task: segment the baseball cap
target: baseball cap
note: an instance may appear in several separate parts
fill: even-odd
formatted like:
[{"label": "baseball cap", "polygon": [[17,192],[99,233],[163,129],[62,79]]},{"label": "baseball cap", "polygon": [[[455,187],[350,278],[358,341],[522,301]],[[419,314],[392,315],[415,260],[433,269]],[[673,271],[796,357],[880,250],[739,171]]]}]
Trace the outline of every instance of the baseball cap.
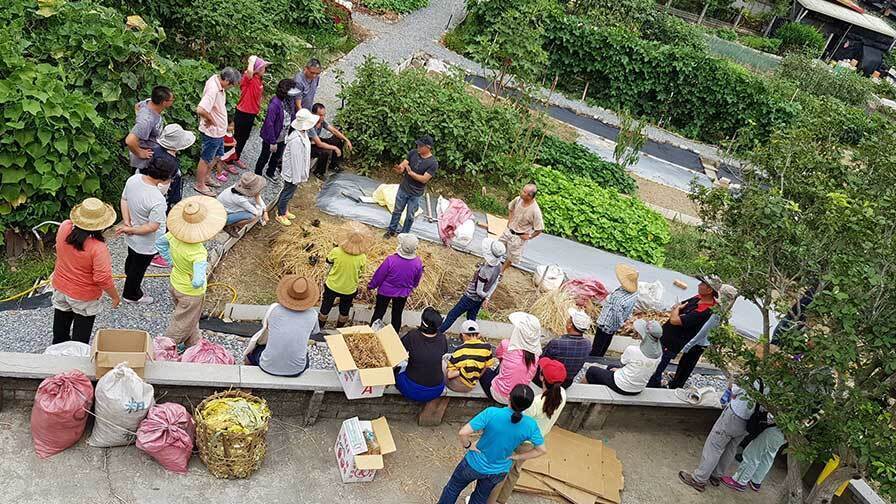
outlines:
[{"label": "baseball cap", "polygon": [[567,371],[565,366],[560,362],[554,359],[547,357],[541,357],[538,362],[544,382],[548,384],[554,384],[563,383],[567,377]]},{"label": "baseball cap", "polygon": [[426,134],[417,139],[415,143],[419,146],[425,145],[431,148],[434,146],[434,141],[431,135]]},{"label": "baseball cap", "polygon": [[573,324],[579,331],[584,332],[590,329],[592,324],[592,320],[584,311],[574,308],[568,309],[568,314],[572,320]]},{"label": "baseball cap", "polygon": [[480,330],[477,322],[473,320],[466,320],[462,325],[461,334],[475,334],[480,332]]}]

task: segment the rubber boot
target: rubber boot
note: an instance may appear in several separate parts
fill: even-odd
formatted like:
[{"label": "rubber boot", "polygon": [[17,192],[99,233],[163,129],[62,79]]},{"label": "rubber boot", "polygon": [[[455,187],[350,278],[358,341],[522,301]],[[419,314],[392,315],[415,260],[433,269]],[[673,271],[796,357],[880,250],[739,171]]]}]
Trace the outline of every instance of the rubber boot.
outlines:
[{"label": "rubber boot", "polygon": [[337,320],[336,324],[336,328],[339,328],[344,327],[347,325],[349,317],[340,315]]},{"label": "rubber boot", "polygon": [[326,325],[328,320],[328,316],[324,314],[320,314],[318,315],[319,327],[321,331],[325,330]]}]

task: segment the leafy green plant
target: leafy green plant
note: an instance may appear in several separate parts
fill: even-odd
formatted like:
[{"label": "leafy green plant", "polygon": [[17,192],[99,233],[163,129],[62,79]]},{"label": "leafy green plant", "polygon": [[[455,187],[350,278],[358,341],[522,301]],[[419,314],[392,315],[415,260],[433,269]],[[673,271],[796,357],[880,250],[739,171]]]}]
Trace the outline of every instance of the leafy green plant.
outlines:
[{"label": "leafy green plant", "polygon": [[605,161],[584,147],[575,143],[564,141],[552,135],[547,135],[542,142],[536,161],[540,165],[554,168],[565,173],[569,173],[589,178],[602,187],[614,189],[624,194],[634,194],[636,190],[636,185],[633,179],[617,164]]},{"label": "leafy green plant", "polygon": [[400,14],[404,14],[412,12],[427,6],[430,0],[362,0],[360,3],[371,10],[379,12],[392,12]]},{"label": "leafy green plant", "polygon": [[732,41],[736,41],[738,39],[738,35],[736,31],[732,29],[728,28],[720,28],[715,31],[715,35],[720,38],[724,40]]},{"label": "leafy green plant", "polygon": [[824,35],[814,27],[810,25],[796,22],[791,22],[783,25],[775,32],[775,37],[781,40],[781,47],[780,49],[782,54],[797,53],[807,54],[813,56],[819,56],[824,47],[826,41]]},{"label": "leafy green plant", "polygon": [[543,213],[547,232],[572,239],[605,250],[618,253],[634,259],[657,265],[663,265],[666,244],[670,238],[668,224],[664,218],[637,199],[622,195],[612,189],[603,188],[590,179],[573,175],[549,168],[533,168],[534,178],[539,188],[539,205]]},{"label": "leafy green plant", "polygon": [[665,248],[665,256],[664,267],[668,269],[692,276],[706,273],[715,269],[704,248],[703,232],[699,228],[678,222],[669,221],[670,239]]},{"label": "leafy green plant", "polygon": [[749,35],[744,35],[739,38],[739,42],[745,46],[756,50],[773,54],[778,54],[782,43],[781,39],[777,38],[771,38]]},{"label": "leafy green plant", "polygon": [[506,215],[508,212],[506,205],[498,200],[492,195],[479,193],[474,193],[467,198],[467,202],[471,208],[477,209],[483,212],[495,215]]},{"label": "leafy green plant", "polygon": [[640,160],[640,152],[646,142],[647,138],[644,133],[645,125],[643,122],[637,122],[629,113],[625,112],[620,115],[619,131],[616,140],[616,144],[614,148],[614,159],[617,165],[626,171]]},{"label": "leafy green plant", "polygon": [[864,107],[868,104],[877,86],[869,79],[854,72],[835,72],[821,62],[809,56],[798,54],[793,54],[784,58],[777,73],[778,77],[789,82],[802,91],[819,97],[828,96],[838,99],[847,104],[859,107]]}]

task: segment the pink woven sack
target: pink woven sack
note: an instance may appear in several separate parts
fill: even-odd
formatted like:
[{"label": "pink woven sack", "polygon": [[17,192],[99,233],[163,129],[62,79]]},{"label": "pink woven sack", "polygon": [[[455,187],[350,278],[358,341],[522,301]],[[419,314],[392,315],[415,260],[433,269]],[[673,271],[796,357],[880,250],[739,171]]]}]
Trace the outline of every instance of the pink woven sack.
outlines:
[{"label": "pink woven sack", "polygon": [[159,361],[180,361],[180,355],[177,351],[177,345],[172,338],[165,337],[157,337],[153,339],[154,360]]},{"label": "pink woven sack", "polygon": [[37,390],[31,416],[31,431],[36,453],[41,458],[46,458],[56,454],[77,443],[82,436],[86,426],[88,413],[92,405],[94,396],[92,384],[85,374],[78,370],[73,370],[44,379]]},{"label": "pink woven sack", "polygon": [[214,343],[203,338],[197,344],[190,347],[185,351],[181,357],[181,362],[216,364],[224,364],[231,365],[235,364],[235,360],[232,354],[222,346]]},{"label": "pink woven sack", "polygon": [[175,403],[161,403],[151,407],[145,419],[141,422],[137,431],[136,447],[148,454],[167,470],[173,472],[183,474],[187,473],[187,467],[191,456],[194,443],[195,429],[194,422],[191,416],[182,405]]}]

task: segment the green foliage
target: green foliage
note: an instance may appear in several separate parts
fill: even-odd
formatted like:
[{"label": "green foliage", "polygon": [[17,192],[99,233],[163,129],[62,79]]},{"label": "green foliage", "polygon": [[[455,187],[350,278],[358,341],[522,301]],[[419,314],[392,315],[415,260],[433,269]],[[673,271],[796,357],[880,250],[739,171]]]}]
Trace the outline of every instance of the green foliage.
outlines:
[{"label": "green foliage", "polygon": [[362,4],[369,9],[378,12],[392,12],[402,14],[409,13],[428,6],[429,0],[362,0]]},{"label": "green foliage", "polygon": [[568,12],[601,28],[618,27],[636,34],[645,39],[663,43],[700,49],[705,47],[702,35],[702,28],[660,11],[654,0],[623,0],[619,1],[603,0],[576,1]]},{"label": "green foliage", "polygon": [[536,161],[540,165],[554,168],[565,173],[569,173],[588,178],[602,187],[614,189],[624,194],[634,194],[636,190],[636,184],[626,171],[614,163],[606,161],[579,144],[565,141],[553,136],[549,135],[543,139]]},{"label": "green foliage", "polygon": [[835,98],[847,104],[865,108],[877,86],[870,80],[855,72],[849,71],[843,72],[835,71],[812,57],[799,54],[793,54],[784,58],[777,74],[781,78],[786,80],[797,87],[802,91],[819,97],[828,96]]},{"label": "green foliage", "polygon": [[414,140],[424,133],[432,135],[435,141],[434,151],[440,163],[440,175],[458,176],[463,174],[495,180],[514,181],[518,176],[514,165],[509,165],[500,155],[507,153],[524,151],[534,133],[525,127],[526,122],[517,110],[505,105],[486,106],[466,91],[466,85],[460,75],[428,76],[423,69],[409,69],[396,75],[385,63],[370,59],[357,68],[355,80],[350,84],[344,84],[340,96],[345,99],[345,106],[338,112],[338,121],[350,133],[361,168],[372,168],[385,161],[392,162],[401,160],[414,145]]},{"label": "green foliage", "polygon": [[470,207],[494,215],[506,215],[508,212],[506,204],[503,203],[497,200],[494,196],[477,192],[469,196],[466,201]]},{"label": "green foliage", "polygon": [[736,31],[732,29],[728,28],[720,28],[715,31],[715,35],[719,38],[729,41],[735,41],[738,39],[738,35]]},{"label": "green foliage", "polygon": [[543,213],[547,232],[572,239],[605,250],[619,253],[634,259],[661,266],[664,260],[664,249],[670,238],[668,224],[662,216],[647,207],[638,199],[622,195],[614,190],[601,187],[590,179],[572,175],[548,168],[534,168],[534,178],[539,188],[539,205]]},{"label": "green foliage", "polygon": [[4,261],[0,261],[0,299],[17,294],[32,287],[37,280],[46,279],[52,272],[54,268],[54,260],[52,256],[46,258],[35,255],[30,255],[17,259],[11,263]]},{"label": "green foliage", "polygon": [[744,35],[739,38],[739,42],[745,46],[760,51],[773,54],[778,54],[780,50],[782,42],[780,38],[771,38],[749,35]]},{"label": "green foliage", "polygon": [[706,51],[705,32],[700,27],[674,16],[668,15],[658,10],[654,9],[650,18],[644,22],[641,28],[641,38],[669,45],[689,48],[698,51]]},{"label": "green foliage", "polygon": [[795,22],[791,22],[783,25],[775,32],[775,37],[781,40],[781,45],[780,49],[782,54],[799,53],[815,56],[819,56],[824,48],[826,40],[824,35],[811,25]]},{"label": "green foliage", "polygon": [[713,57],[702,51],[648,42],[622,30],[594,28],[568,15],[549,30],[548,43],[551,48],[551,66],[567,87],[583,81],[589,82],[589,96],[603,106],[616,110],[629,110],[634,114],[675,128],[691,138],[716,143],[732,137],[744,128],[752,128],[756,142],[768,137],[775,128],[788,124],[798,112],[784,95],[780,94],[774,84],[724,60]]}]

